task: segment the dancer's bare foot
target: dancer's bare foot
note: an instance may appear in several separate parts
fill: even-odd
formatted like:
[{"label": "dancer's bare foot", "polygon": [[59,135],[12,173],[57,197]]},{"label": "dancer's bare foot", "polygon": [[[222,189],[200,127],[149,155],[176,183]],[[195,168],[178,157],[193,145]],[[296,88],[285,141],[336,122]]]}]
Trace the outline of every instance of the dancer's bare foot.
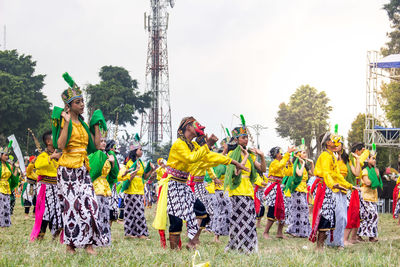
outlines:
[{"label": "dancer's bare foot", "polygon": [[193,239],[191,240],[187,243],[186,247],[188,250],[195,249],[196,249],[196,244]]},{"label": "dancer's bare foot", "polygon": [[357,241],[361,242],[365,242],[365,241],[362,237],[358,236],[357,237]]},{"label": "dancer's bare foot", "polygon": [[345,247],[350,246],[351,246],[354,244],[350,241],[344,241],[344,245]]},{"label": "dancer's bare foot", "polygon": [[218,235],[215,235],[214,238],[214,242],[217,243],[221,243],[221,242]]},{"label": "dancer's bare foot", "polygon": [[378,239],[374,238],[375,237],[370,237],[369,240],[369,242],[378,242]]},{"label": "dancer's bare foot", "polygon": [[118,225],[119,224],[124,225],[124,221],[122,220],[117,220]]},{"label": "dancer's bare foot", "polygon": [[281,239],[288,239],[285,235],[281,234],[278,235],[277,233],[276,238]]},{"label": "dancer's bare foot", "polygon": [[25,219],[28,219],[29,218],[29,214],[25,214]]},{"label": "dancer's bare foot", "polygon": [[75,248],[72,246],[67,245],[66,248],[66,252],[69,254],[75,254],[76,252]]},{"label": "dancer's bare foot", "polygon": [[97,255],[97,252],[94,250],[92,245],[87,245],[85,249],[88,254],[93,255]]},{"label": "dancer's bare foot", "polygon": [[352,244],[357,244],[361,242],[356,239],[351,239],[349,242]]},{"label": "dancer's bare foot", "polygon": [[150,240],[148,237],[143,235],[144,236],[140,236],[137,238],[141,239],[145,239]]},{"label": "dancer's bare foot", "polygon": [[266,240],[270,239],[270,237],[268,233],[264,232],[263,235],[264,239],[268,239]]}]

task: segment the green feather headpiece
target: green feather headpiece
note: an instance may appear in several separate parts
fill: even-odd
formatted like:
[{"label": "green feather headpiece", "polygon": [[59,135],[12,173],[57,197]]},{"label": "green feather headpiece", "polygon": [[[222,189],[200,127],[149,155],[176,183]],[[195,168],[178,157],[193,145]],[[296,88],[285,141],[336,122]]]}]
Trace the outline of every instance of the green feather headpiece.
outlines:
[{"label": "green feather headpiece", "polygon": [[246,122],[244,117],[241,113],[240,116],[241,122],[243,127],[246,127]]},{"label": "green feather headpiece", "polygon": [[137,133],[134,136],[133,144],[130,149],[133,150],[140,148],[141,148],[140,137]]},{"label": "green feather headpiece", "polygon": [[65,90],[62,94],[62,99],[65,104],[68,104],[77,98],[82,98],[82,92],[80,89],[69,74],[66,71],[62,76],[69,86],[69,88]]},{"label": "green feather headpiece", "polygon": [[372,145],[371,154],[370,152],[371,156],[375,156],[375,158],[377,154],[376,149],[376,145],[374,142]]},{"label": "green feather headpiece", "polygon": [[334,130],[335,128],[334,132],[337,136],[338,132],[338,124],[335,124],[335,126]]},{"label": "green feather headpiece", "polygon": [[228,129],[229,128],[225,128],[226,132],[229,138],[230,136],[231,138],[231,135]]}]

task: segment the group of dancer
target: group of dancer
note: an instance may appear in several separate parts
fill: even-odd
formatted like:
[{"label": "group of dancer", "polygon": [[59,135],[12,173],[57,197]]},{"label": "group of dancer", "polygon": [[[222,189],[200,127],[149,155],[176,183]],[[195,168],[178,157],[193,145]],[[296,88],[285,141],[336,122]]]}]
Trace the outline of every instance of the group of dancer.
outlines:
[{"label": "group of dancer", "polygon": [[[169,219],[169,243],[171,249],[182,249],[181,233],[185,222],[188,241],[185,248],[192,249],[200,245],[200,235],[204,229],[213,233],[215,242],[220,242],[220,236],[230,236],[224,251],[232,250],[247,253],[258,252],[257,227],[261,227],[261,218],[266,214],[267,222],[262,237],[269,240],[272,224],[277,223],[277,238],[287,238],[282,229],[287,225],[286,235],[308,239],[317,243],[316,247],[319,251],[325,244],[342,248],[363,241],[363,237],[368,237],[370,242],[376,242],[378,234],[377,189],[382,183],[376,164],[376,148],[366,149],[363,143],[352,144],[348,155],[344,147],[344,139],[336,132],[323,134],[319,140],[323,150],[315,164],[307,157],[308,152],[304,143],[297,147],[289,147],[285,153],[278,147],[274,147],[268,152],[272,160],[268,168],[265,154],[257,148],[248,148],[249,134],[243,115],[241,125],[235,128],[216,146],[218,139],[214,134],[206,135],[205,128],[193,117],[184,117],[178,127],[177,138],[170,149],[168,160],[160,159],[155,163],[142,161],[143,153],[140,138],[136,135],[124,164],[119,164],[116,155],[115,141],[106,139],[107,125],[100,109],[94,112],[88,125],[83,119],[84,103],[82,92],[69,75],[63,75],[70,87],[61,94],[65,108],[55,107],[52,114],[52,130],[45,133],[42,139],[46,149],[36,158],[31,158],[27,170],[26,186],[23,196],[27,213],[35,200],[35,221],[30,238],[32,241],[42,239],[48,227],[54,238],[59,237],[69,253],[75,253],[76,248],[84,248],[89,254],[96,254],[94,247],[111,245],[111,224],[118,219],[118,195],[124,193],[124,233],[127,238],[149,239],[149,234],[145,213],[145,188],[151,177],[158,176],[158,199],[155,218],[152,225],[159,232],[161,245],[166,248],[165,230]],[[18,164],[9,165],[10,146],[1,149],[0,210],[0,227],[11,226],[11,194],[19,183]],[[312,212],[312,223],[308,218]]]}]

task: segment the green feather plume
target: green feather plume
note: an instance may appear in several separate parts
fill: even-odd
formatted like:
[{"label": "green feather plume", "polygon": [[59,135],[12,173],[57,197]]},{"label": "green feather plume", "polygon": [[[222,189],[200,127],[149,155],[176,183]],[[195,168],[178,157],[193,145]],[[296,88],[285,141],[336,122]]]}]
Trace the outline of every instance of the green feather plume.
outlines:
[{"label": "green feather plume", "polygon": [[246,122],[244,117],[241,113],[240,116],[241,122],[243,127],[246,127]]},{"label": "green feather plume", "polygon": [[335,124],[335,132],[333,133],[338,134],[338,124]]},{"label": "green feather plume", "polygon": [[66,72],[62,75],[62,76],[67,83],[68,83],[71,88],[73,88],[75,84],[75,83],[71,76]]},{"label": "green feather plume", "polygon": [[305,139],[303,137],[301,140],[302,145],[305,145]]},{"label": "green feather plume", "polygon": [[375,151],[376,151],[376,144],[374,142],[372,145],[372,150]]},{"label": "green feather plume", "polygon": [[136,133],[134,137],[135,140],[139,142],[140,140],[140,138],[138,134]]},{"label": "green feather plume", "polygon": [[231,135],[228,129],[229,128],[225,128],[225,129],[227,133],[228,137],[231,137]]},{"label": "green feather plume", "polygon": [[11,140],[10,139],[8,146],[9,150],[12,146],[13,141]]}]

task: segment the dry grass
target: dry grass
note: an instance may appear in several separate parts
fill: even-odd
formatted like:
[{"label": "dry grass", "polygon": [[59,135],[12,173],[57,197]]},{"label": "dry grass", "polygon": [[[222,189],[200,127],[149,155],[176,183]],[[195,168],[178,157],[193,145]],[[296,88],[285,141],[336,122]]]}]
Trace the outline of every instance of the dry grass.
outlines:
[{"label": "dry grass", "polygon": [[[78,250],[77,254],[72,256],[65,253],[65,247],[57,241],[53,241],[48,233],[42,242],[29,243],[28,238],[34,222],[34,218],[24,219],[22,206],[17,204],[12,220],[13,225],[9,228],[0,228],[0,266],[108,266],[190,266],[193,251],[184,250],[177,252],[162,249],[159,244],[158,233],[150,226],[156,208],[146,210],[151,241],[124,239],[122,224],[114,224],[112,228],[113,245],[109,248],[98,248],[99,256],[89,256],[82,250]],[[399,237],[400,228],[389,214],[380,215],[379,226],[379,242],[358,244],[342,251],[335,249],[327,249],[322,253],[317,253],[313,250],[315,245],[304,239],[296,239],[280,240],[276,239],[266,240],[262,239],[262,230],[258,229],[259,243],[259,253],[248,256],[232,252],[224,254],[224,248],[228,240],[227,236],[221,238],[222,244],[212,243],[213,237],[210,233],[204,233],[201,237],[202,245],[198,248],[204,262],[209,260],[212,266],[399,266],[400,260],[398,254],[400,247]],[[276,231],[275,225],[271,233]]]}]

